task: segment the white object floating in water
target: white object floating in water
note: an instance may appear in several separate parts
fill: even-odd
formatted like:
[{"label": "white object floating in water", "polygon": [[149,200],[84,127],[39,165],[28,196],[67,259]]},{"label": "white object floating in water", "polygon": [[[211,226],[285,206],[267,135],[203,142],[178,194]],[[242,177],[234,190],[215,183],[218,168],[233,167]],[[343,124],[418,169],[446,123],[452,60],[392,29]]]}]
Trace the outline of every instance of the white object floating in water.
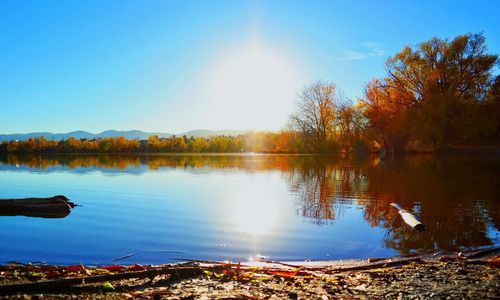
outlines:
[{"label": "white object floating in water", "polygon": [[399,204],[395,203],[391,203],[390,205],[399,210],[399,213],[403,219],[405,223],[406,223],[410,226],[416,230],[417,230],[421,231],[425,229],[425,225],[413,214],[406,210],[402,208]]}]

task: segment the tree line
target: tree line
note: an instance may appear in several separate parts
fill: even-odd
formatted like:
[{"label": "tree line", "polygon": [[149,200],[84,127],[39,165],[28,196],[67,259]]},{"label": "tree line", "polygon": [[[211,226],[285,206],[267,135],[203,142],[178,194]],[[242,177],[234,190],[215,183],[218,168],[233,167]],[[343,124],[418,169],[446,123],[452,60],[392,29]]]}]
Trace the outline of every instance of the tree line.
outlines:
[{"label": "tree line", "polygon": [[44,137],[30,139],[22,141],[1,142],[0,147],[0,153],[106,153],[230,153],[247,152],[270,153],[300,153],[305,152],[299,134],[283,131],[278,133],[264,132],[259,132],[236,136],[190,137],[185,136],[178,137],[160,138],[156,135],[149,136],[148,140],[128,139],[123,137],[94,139],[77,139],[73,137],[59,141],[49,140]]},{"label": "tree line", "polygon": [[493,76],[494,67],[499,65],[498,55],[487,53],[486,41],[483,34],[467,34],[458,36],[452,40],[435,38],[412,47],[408,46],[395,55],[388,58],[385,64],[386,77],[374,79],[366,84],[363,98],[352,101],[341,97],[335,84],[330,82],[318,81],[306,86],[299,95],[295,110],[285,128],[279,132],[259,132],[236,136],[198,137],[181,137],[159,138],[153,134],[147,141],[128,140],[123,137],[90,140],[70,138],[63,141],[51,141],[43,138],[0,143],[0,152],[26,152],[55,153],[60,152],[103,153],[168,152],[222,152],[303,153],[323,153],[356,152],[383,149],[394,152],[425,151],[439,151],[456,146],[499,145],[500,135],[500,75]]},{"label": "tree line", "polygon": [[0,152],[17,153],[140,153],[149,152],[153,153],[168,152],[242,152],[242,139],[237,137],[225,136],[209,137],[211,138],[193,137],[189,138],[185,136],[179,137],[174,136],[167,138],[159,138],[155,135],[151,135],[148,140],[128,139],[121,136],[114,138],[113,137],[96,139],[77,139],[73,137],[60,141],[48,140],[43,137],[37,138],[33,138],[23,141],[19,141],[3,142],[0,146]]}]

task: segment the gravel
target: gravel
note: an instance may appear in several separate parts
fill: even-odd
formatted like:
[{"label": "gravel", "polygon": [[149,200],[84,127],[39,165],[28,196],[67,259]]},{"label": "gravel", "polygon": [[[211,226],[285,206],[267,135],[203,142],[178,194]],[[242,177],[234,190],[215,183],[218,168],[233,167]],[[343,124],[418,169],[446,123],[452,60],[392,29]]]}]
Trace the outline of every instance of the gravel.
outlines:
[{"label": "gravel", "polygon": [[208,273],[205,275],[173,282],[166,276],[159,276],[153,279],[127,280],[112,283],[113,290],[103,285],[85,286],[78,290],[61,291],[57,294],[30,294],[28,290],[21,294],[1,297],[11,299],[371,299],[375,298],[396,299],[500,299],[500,268],[487,264],[471,264],[457,259],[449,262],[431,261],[414,262],[400,267],[375,269],[364,271],[357,271],[329,274],[316,272],[312,275],[285,276],[256,274],[244,278],[231,275],[213,274]]}]

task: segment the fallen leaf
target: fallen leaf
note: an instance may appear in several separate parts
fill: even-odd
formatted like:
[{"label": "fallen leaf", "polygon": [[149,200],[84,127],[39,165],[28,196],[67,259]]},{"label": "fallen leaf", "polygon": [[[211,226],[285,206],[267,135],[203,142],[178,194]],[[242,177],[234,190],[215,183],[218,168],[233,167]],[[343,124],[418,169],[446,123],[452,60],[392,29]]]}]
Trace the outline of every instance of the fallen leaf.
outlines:
[{"label": "fallen leaf", "polygon": [[271,274],[283,277],[290,278],[288,277],[293,277],[297,276],[298,271],[270,271],[270,275]]},{"label": "fallen leaf", "polygon": [[110,291],[115,289],[113,285],[109,282],[105,282],[102,287],[104,287],[102,288],[106,291]]}]

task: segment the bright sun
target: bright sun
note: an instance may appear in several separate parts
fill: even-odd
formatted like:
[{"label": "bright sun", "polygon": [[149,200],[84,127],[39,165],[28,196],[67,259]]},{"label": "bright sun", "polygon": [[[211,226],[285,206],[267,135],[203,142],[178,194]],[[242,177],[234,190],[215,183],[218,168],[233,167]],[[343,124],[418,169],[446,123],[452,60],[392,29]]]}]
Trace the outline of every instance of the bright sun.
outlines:
[{"label": "bright sun", "polygon": [[240,47],[233,48],[219,54],[207,68],[200,91],[200,96],[208,102],[206,114],[209,118],[210,127],[217,128],[251,129],[264,130],[276,130],[281,128],[285,125],[289,115],[293,108],[296,95],[304,83],[303,74],[293,58],[284,51],[267,46],[258,39],[254,39]]}]

